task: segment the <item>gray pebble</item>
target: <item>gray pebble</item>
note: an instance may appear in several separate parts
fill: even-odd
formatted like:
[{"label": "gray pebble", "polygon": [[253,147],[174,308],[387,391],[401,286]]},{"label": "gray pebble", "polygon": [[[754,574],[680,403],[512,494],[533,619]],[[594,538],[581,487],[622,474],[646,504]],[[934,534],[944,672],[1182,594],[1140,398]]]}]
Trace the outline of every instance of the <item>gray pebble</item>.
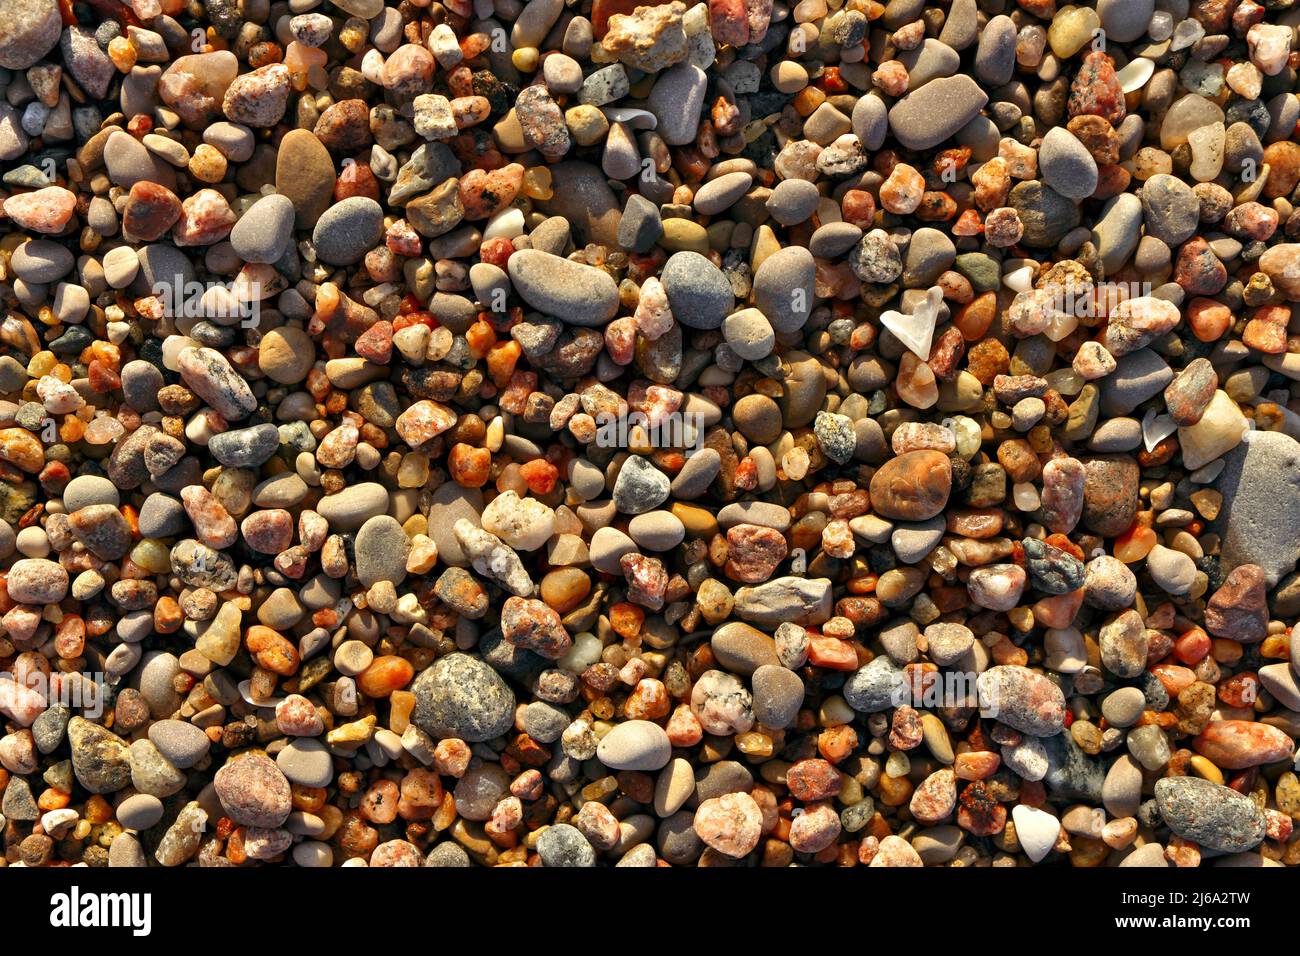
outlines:
[{"label": "gray pebble", "polygon": [[1195,234],[1199,220],[1201,202],[1192,188],[1176,177],[1166,174],[1157,174],[1146,181],[1139,194],[1147,234],[1162,241],[1171,248],[1176,247]]},{"label": "gray pebble", "polygon": [[535,249],[521,249],[510,257],[506,267],[514,288],[530,306],[576,326],[601,326],[615,316],[619,306],[618,290],[612,278],[602,270]]},{"label": "gray pebble", "polygon": [[74,513],[83,508],[95,505],[110,505],[116,508],[120,503],[120,495],[116,486],[106,478],[98,475],[79,475],[71,480],[65,487],[63,495],[64,506],[69,514]]},{"label": "gray pebble", "polygon": [[760,724],[777,729],[789,726],[793,723],[804,700],[805,691],[803,680],[794,672],[778,665],[764,664],[755,669],[751,678],[752,684],[753,708],[755,719]]},{"label": "gray pebble", "polygon": [[1127,43],[1137,40],[1147,33],[1155,6],[1154,0],[1098,0],[1096,8],[1108,40]]},{"label": "gray pebble", "polygon": [[[901,51],[896,58],[908,69],[908,89],[913,92],[935,79],[951,77],[959,71],[961,64],[960,55],[945,43],[935,38],[927,38],[915,49],[908,51]],[[873,97],[863,97],[864,101]]]},{"label": "gray pebble", "polygon": [[434,847],[427,856],[424,865],[428,867],[453,867],[461,868],[473,866],[465,850],[454,842],[448,839]]},{"label": "gray pebble", "polygon": [[1101,380],[1101,413],[1109,417],[1127,415],[1148,399],[1161,392],[1172,379],[1174,373],[1161,356],[1147,347],[1121,357],[1117,361],[1117,368],[1112,374]]},{"label": "gray pebble", "polygon": [[600,742],[597,748],[597,758],[606,766],[615,770],[656,771],[665,766],[671,757],[671,745],[666,732],[659,725],[647,720],[627,720],[616,725]]},{"label": "gray pebble", "polygon": [[410,548],[410,541],[399,522],[386,514],[368,518],[358,532],[355,541],[356,572],[362,586],[369,587],[380,581],[387,581],[397,585],[406,579],[406,561]]},{"label": "gray pebble", "polygon": [[720,471],[722,458],[714,448],[703,448],[688,457],[685,464],[671,483],[671,493],[676,500],[692,500],[705,493]]},{"label": "gray pebble", "polygon": [[232,163],[244,163],[252,157],[255,145],[255,138],[251,129],[243,125],[225,121],[219,121],[204,128],[203,141],[215,147]]},{"label": "gray pebble", "polygon": [[[288,197],[278,194],[264,196],[252,205],[236,223],[230,234],[229,239],[237,254],[246,262],[265,263],[275,263],[283,257],[293,237],[295,214],[293,203]],[[353,213],[363,225],[365,213]]]},{"label": "gray pebble", "polygon": [[155,718],[169,717],[180,705],[180,697],[173,686],[174,679],[180,672],[179,660],[171,653],[159,651],[146,653],[139,680],[139,689]]},{"label": "gray pebble", "polygon": [[905,687],[903,673],[888,656],[882,656],[874,659],[854,673],[844,684],[843,693],[845,699],[854,710],[865,713],[874,713],[897,706]]},{"label": "gray pebble", "polygon": [[992,17],[980,33],[975,58],[975,73],[980,82],[991,87],[1001,86],[1011,81],[1016,61],[1017,29],[1011,18],[1004,15]]},{"label": "gray pebble", "polygon": [[1155,800],[1161,817],[1173,832],[1184,838],[1211,849],[1229,853],[1247,850],[1259,845],[1265,835],[1265,821],[1263,813],[1248,796],[1201,778],[1182,776],[1159,779],[1155,785]]},{"label": "gray pebble", "polygon": [[312,241],[320,260],[331,265],[350,265],[358,261],[379,242],[383,234],[383,207],[369,197],[353,196],[331,206],[323,213],[313,229]]},{"label": "gray pebble", "polygon": [[667,145],[686,145],[696,138],[708,83],[708,76],[704,71],[688,62],[682,62],[660,73],[649,95],[646,106],[658,119],[657,132]]},{"label": "gray pebble", "polygon": [[36,239],[24,243],[14,250],[10,262],[13,271],[19,278],[28,283],[49,284],[54,282],[70,272],[74,264],[74,256],[65,246],[50,240]]},{"label": "gray pebble", "polygon": [[524,732],[541,743],[548,744],[559,740],[564,730],[570,724],[570,718],[566,711],[550,703],[538,700],[530,703],[524,708],[522,720]]},{"label": "gray pebble", "polygon": [[316,509],[330,524],[332,531],[357,531],[369,518],[386,512],[389,504],[388,490],[376,482],[364,482],[346,487],[340,492],[320,498]]},{"label": "gray pebble", "polygon": [[712,216],[723,212],[737,202],[750,188],[754,178],[748,173],[739,171],[722,175],[703,184],[696,193],[694,199],[694,206],[700,214]]},{"label": "gray pebble", "polygon": [[291,740],[276,756],[276,763],[280,770],[290,782],[310,787],[327,787],[333,779],[332,758],[327,748],[318,738],[299,737]]},{"label": "gray pebble", "polygon": [[[164,808],[160,799],[152,794],[138,793],[124,799],[116,808],[116,818],[128,830],[142,831],[149,829],[162,819]],[[114,840],[114,849],[118,840]]]},{"label": "gray pebble", "polygon": [[1062,238],[1079,224],[1081,217],[1079,206],[1038,180],[1020,182],[1010,190],[1007,204],[1016,210],[1024,228],[1022,244],[1036,248],[1047,248],[1055,246]]},{"label": "gray pebble", "polygon": [[1111,726],[1125,728],[1132,726],[1140,716],[1146,705],[1145,696],[1138,687],[1122,687],[1105,696],[1101,703],[1102,714]]},{"label": "gray pebble", "polygon": [[1225,465],[1216,485],[1224,497],[1224,507],[1211,528],[1222,536],[1221,553],[1222,569],[1225,573],[1243,564],[1256,564],[1264,570],[1267,583],[1271,588],[1294,569],[1300,536],[1300,443],[1284,432],[1254,430],[1246,432],[1242,442],[1224,456]]},{"label": "gray pebble", "polygon": [[276,425],[269,423],[262,424],[228,431],[215,435],[209,440],[208,448],[220,464],[233,468],[255,468],[263,464],[273,456],[280,446],[280,435]]},{"label": "gray pebble", "polygon": [[504,734],[514,725],[515,696],[503,679],[487,663],[462,653],[452,653],[439,659],[419,676],[412,687],[416,702],[411,718],[413,723],[436,738],[456,737],[471,743],[485,741]]},{"label": "gray pebble", "polygon": [[809,239],[808,249],[815,258],[836,258],[845,254],[859,242],[863,235],[863,229],[848,222],[834,222],[821,225]]},{"label": "gray pebble", "polygon": [[208,752],[211,742],[202,729],[186,721],[169,719],[154,722],[149,728],[148,733],[149,738],[166,759],[179,769],[188,769],[200,761]]},{"label": "gray pebble", "polygon": [[777,332],[790,333],[800,330],[807,323],[815,301],[814,287],[816,275],[816,265],[812,253],[803,246],[789,246],[765,258],[755,273],[753,281],[753,294],[755,305],[767,318]]},{"label": "gray pebble", "polygon": [[940,515],[925,522],[897,525],[890,536],[890,544],[898,558],[903,564],[917,564],[940,543],[946,528],[944,516]]},{"label": "gray pebble", "polygon": [[[707,331],[719,328],[734,304],[734,294],[726,277],[709,259],[694,251],[678,251],[667,260],[660,277],[675,319],[685,327]],[[509,259],[512,265],[521,253],[517,253]]]},{"label": "gray pebble", "polygon": [[1057,126],[1050,129],[1043,138],[1039,154],[1039,167],[1044,182],[1059,194],[1069,199],[1080,200],[1087,198],[1096,190],[1098,181],[1098,168],[1095,160],[1077,137],[1064,127]]},{"label": "gray pebble", "polygon": [[[814,183],[801,179],[788,179],[780,182],[772,191],[765,204],[766,209],[777,222],[786,226],[796,225],[809,219],[816,211],[821,200],[821,194]],[[864,96],[863,100],[873,98]]]},{"label": "gray pebble", "polygon": [[630,251],[640,253],[648,252],[663,234],[662,222],[658,206],[638,194],[633,194],[628,197],[628,201],[619,224],[617,237],[619,245]]},{"label": "gray pebble", "polygon": [[988,95],[971,77],[961,74],[935,80],[901,98],[888,111],[889,126],[897,140],[906,148],[919,151],[930,149],[952,136],[974,118],[988,101]]},{"label": "gray pebble", "polygon": [[670,492],[670,482],[669,477],[643,457],[634,455],[626,460],[620,469],[612,493],[612,499],[616,509],[621,513],[635,515],[652,510],[667,500]]},{"label": "gray pebble", "polygon": [[537,840],[537,851],[543,865],[547,867],[594,867],[596,862],[596,854],[591,845],[579,830],[567,824],[556,824],[546,828]]},{"label": "gray pebble", "polygon": [[141,534],[145,537],[158,538],[179,535],[189,528],[189,521],[181,502],[177,499],[161,493],[155,492],[147,497],[141,507],[138,519]]}]

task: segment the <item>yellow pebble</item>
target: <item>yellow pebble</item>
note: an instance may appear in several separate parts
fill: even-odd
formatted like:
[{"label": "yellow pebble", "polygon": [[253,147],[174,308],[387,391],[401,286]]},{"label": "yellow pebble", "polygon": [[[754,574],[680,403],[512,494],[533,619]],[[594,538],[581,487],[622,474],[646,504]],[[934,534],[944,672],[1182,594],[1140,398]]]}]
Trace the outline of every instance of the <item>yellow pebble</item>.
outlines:
[{"label": "yellow pebble", "polygon": [[1197,776],[1220,785],[1224,785],[1224,779],[1222,774],[1216,766],[1204,756],[1197,755],[1190,758],[1188,766]]},{"label": "yellow pebble", "polygon": [[117,70],[122,73],[129,73],[137,62],[138,54],[136,49],[129,39],[123,36],[116,36],[109,43],[107,52]]},{"label": "yellow pebble", "polygon": [[551,171],[545,167],[534,167],[526,170],[522,189],[525,195],[535,199],[546,200],[551,198],[553,194]]},{"label": "yellow pebble", "polygon": [[537,68],[539,57],[539,51],[532,47],[522,47],[515,50],[512,54],[512,64],[522,72],[534,72]]},{"label": "yellow pebble", "polygon": [[208,183],[216,183],[221,181],[226,174],[227,162],[223,154],[213,146],[205,143],[197,146],[188,164],[189,171],[198,180]]}]

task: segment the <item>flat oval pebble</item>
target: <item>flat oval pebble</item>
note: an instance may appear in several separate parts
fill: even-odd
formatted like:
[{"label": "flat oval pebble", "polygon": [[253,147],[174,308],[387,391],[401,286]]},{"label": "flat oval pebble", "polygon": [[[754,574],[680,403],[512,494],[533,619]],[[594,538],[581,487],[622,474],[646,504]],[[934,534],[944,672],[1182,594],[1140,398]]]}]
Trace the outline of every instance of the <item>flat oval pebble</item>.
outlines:
[{"label": "flat oval pebble", "polygon": [[190,723],[179,720],[162,720],[151,725],[148,732],[150,740],[170,763],[180,769],[187,769],[197,763],[208,753],[210,745],[209,739],[202,729]]},{"label": "flat oval pebble", "polygon": [[536,250],[524,249],[511,256],[508,262],[508,270],[512,285],[531,306],[574,325],[583,326],[599,326],[611,319],[617,310],[617,289],[607,273]]},{"label": "flat oval pebble", "polygon": [[293,202],[285,196],[274,194],[262,198],[252,205],[240,218],[231,231],[230,241],[236,253],[246,262],[273,263],[281,258],[293,233],[295,214]]},{"label": "flat oval pebble", "polygon": [[379,241],[383,230],[383,209],[377,202],[365,196],[352,196],[327,209],[316,222],[312,234],[312,241],[321,260],[332,265],[350,265],[358,260]]},{"label": "flat oval pebble", "polygon": [[601,740],[597,750],[597,757],[603,764],[615,770],[653,771],[662,768],[668,761],[671,754],[671,746],[667,734],[657,724],[642,720],[630,720],[619,724]]},{"label": "flat oval pebble", "polygon": [[694,251],[684,250],[673,254],[663,268],[662,281],[673,316],[685,326],[696,329],[709,330],[718,328],[735,302],[731,288],[722,272],[704,256]]}]

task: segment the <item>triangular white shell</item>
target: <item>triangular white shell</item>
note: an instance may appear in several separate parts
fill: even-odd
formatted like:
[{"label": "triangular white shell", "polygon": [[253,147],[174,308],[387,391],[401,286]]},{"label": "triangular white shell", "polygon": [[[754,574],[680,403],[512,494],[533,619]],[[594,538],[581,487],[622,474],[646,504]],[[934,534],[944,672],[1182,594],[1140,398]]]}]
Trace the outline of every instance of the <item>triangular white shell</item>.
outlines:
[{"label": "triangular white shell", "polygon": [[933,286],[927,292],[926,298],[910,316],[891,310],[883,312],[880,317],[880,321],[894,336],[923,361],[929,358],[939,310],[943,295],[941,287]]},{"label": "triangular white shell", "polygon": [[1149,453],[1153,451],[1157,444],[1165,438],[1174,433],[1177,427],[1171,416],[1164,414],[1157,414],[1154,408],[1148,410],[1143,419],[1142,426],[1143,437],[1146,450]]},{"label": "triangular white shell", "polygon": [[1047,856],[1055,845],[1060,832],[1059,819],[1044,811],[1024,805],[1018,805],[1011,810],[1017,837],[1023,850],[1033,863],[1037,863]]}]

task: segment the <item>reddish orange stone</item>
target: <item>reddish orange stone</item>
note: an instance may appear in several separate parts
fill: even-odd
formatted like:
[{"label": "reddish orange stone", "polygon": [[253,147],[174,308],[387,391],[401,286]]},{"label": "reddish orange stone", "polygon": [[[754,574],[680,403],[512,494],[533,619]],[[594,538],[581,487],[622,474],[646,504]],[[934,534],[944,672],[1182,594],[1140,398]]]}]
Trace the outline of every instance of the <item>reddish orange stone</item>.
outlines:
[{"label": "reddish orange stone", "polygon": [[395,655],[384,655],[375,658],[368,667],[357,676],[356,681],[358,689],[367,696],[373,698],[386,698],[394,692],[406,686],[414,676],[414,668],[410,662],[403,658]]}]

